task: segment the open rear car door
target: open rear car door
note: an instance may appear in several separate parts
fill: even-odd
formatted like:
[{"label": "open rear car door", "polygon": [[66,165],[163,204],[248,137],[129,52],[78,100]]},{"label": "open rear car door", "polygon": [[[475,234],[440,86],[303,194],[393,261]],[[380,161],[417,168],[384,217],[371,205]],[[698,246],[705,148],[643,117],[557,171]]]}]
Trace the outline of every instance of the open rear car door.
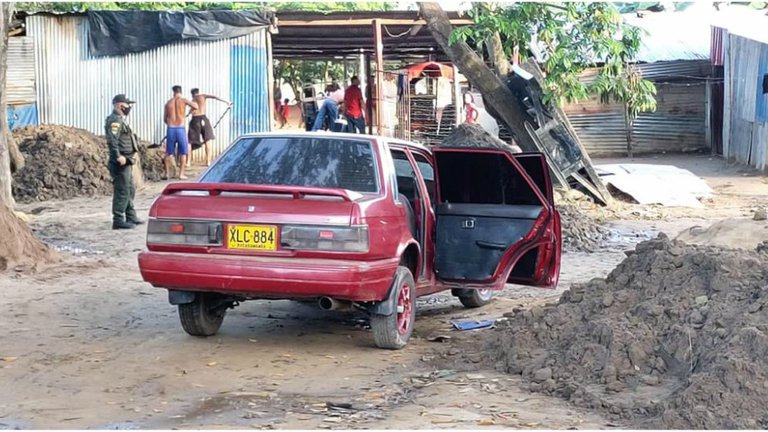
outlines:
[{"label": "open rear car door", "polygon": [[434,148],[438,195],[436,212],[435,271],[438,279],[449,286],[475,288],[502,288],[506,282],[532,286],[554,288],[559,278],[561,250],[560,218],[554,206],[552,186],[544,155],[537,153],[512,154],[503,150],[467,148]]}]

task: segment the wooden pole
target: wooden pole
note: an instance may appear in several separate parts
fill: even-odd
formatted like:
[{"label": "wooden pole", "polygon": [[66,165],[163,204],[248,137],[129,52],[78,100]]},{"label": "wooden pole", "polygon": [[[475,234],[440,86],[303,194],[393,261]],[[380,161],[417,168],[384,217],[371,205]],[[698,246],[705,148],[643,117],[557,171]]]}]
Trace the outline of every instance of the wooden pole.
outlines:
[{"label": "wooden pole", "polygon": [[459,71],[457,67],[453,64],[453,88],[454,96],[455,114],[454,125],[457,126],[462,123],[463,113],[463,99],[461,93],[461,89],[458,75]]},{"label": "wooden pole", "polygon": [[376,118],[377,134],[382,136],[383,130],[383,71],[384,67],[383,58],[383,45],[381,24],[380,20],[373,20],[374,39],[375,49],[376,73],[375,102],[376,100]]},{"label": "wooden pole", "polygon": [[368,129],[368,134],[373,136],[373,108],[374,104],[373,95],[373,88],[371,80],[372,76],[371,65],[371,59],[370,54],[365,54],[365,65],[366,88],[367,110],[366,116]]},{"label": "wooden pole", "polygon": [[[276,117],[274,100],[275,92],[275,85],[281,86],[282,82],[275,82],[274,69],[274,64],[272,54],[272,44],[271,35],[268,31],[266,35],[267,53],[267,62],[268,66],[267,70],[269,86],[268,87],[268,93],[269,121],[268,123],[270,132],[273,128],[273,123]],[[217,156],[215,153],[213,156]]]}]

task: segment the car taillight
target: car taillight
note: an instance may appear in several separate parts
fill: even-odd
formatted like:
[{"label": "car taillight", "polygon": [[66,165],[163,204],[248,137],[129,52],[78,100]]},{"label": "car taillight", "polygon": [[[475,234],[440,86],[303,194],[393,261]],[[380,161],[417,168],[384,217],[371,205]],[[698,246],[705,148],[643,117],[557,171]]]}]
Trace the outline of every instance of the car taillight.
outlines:
[{"label": "car taillight", "polygon": [[282,227],[280,241],[283,249],[302,250],[344,252],[354,252],[361,253],[368,252],[369,246],[368,225],[357,225],[346,227],[312,226],[286,225]]},{"label": "car taillight", "polygon": [[147,236],[147,244],[184,245],[214,246],[222,244],[222,224],[218,222],[176,221],[168,221],[152,219],[148,221]]}]

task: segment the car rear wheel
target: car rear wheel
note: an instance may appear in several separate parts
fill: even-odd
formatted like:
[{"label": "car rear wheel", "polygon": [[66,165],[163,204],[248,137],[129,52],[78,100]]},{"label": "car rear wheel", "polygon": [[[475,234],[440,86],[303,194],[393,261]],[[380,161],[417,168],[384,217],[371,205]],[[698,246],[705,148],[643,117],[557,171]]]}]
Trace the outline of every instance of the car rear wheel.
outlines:
[{"label": "car rear wheel", "polygon": [[457,289],[452,292],[466,308],[476,308],[484,306],[491,302],[493,297],[493,290],[489,289]]},{"label": "car rear wheel", "polygon": [[215,335],[218,331],[223,321],[226,311],[226,307],[223,307],[217,294],[205,293],[198,293],[194,301],[190,303],[177,305],[182,328],[190,335],[203,337]]},{"label": "car rear wheel", "polygon": [[370,321],[375,343],[378,347],[386,349],[401,349],[407,344],[412,334],[416,316],[415,299],[416,291],[413,277],[408,267],[398,267],[393,280],[393,285],[395,300],[395,312],[390,315],[372,315]]}]

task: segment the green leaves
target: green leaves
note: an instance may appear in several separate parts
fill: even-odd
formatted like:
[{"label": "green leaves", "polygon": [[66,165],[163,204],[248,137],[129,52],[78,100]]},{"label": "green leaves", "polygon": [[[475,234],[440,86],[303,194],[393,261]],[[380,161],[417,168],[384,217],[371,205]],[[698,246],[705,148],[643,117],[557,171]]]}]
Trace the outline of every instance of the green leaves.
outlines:
[{"label": "green leaves", "polygon": [[[618,100],[631,106],[632,113],[655,110],[655,86],[641,77],[637,72],[626,66],[634,60],[641,46],[641,30],[625,23],[619,12],[612,3],[588,2],[523,2],[502,4],[490,3],[474,3],[469,15],[474,19],[475,25],[455,29],[449,42],[464,41],[480,47],[489,35],[496,33],[500,35],[505,52],[511,54],[515,46],[520,46],[521,57],[533,46],[543,53],[542,67],[546,74],[544,88],[546,101],[558,104],[585,99],[591,94],[597,93],[603,101]],[[581,82],[578,77],[587,67],[603,66],[596,81],[589,86]]]}]

